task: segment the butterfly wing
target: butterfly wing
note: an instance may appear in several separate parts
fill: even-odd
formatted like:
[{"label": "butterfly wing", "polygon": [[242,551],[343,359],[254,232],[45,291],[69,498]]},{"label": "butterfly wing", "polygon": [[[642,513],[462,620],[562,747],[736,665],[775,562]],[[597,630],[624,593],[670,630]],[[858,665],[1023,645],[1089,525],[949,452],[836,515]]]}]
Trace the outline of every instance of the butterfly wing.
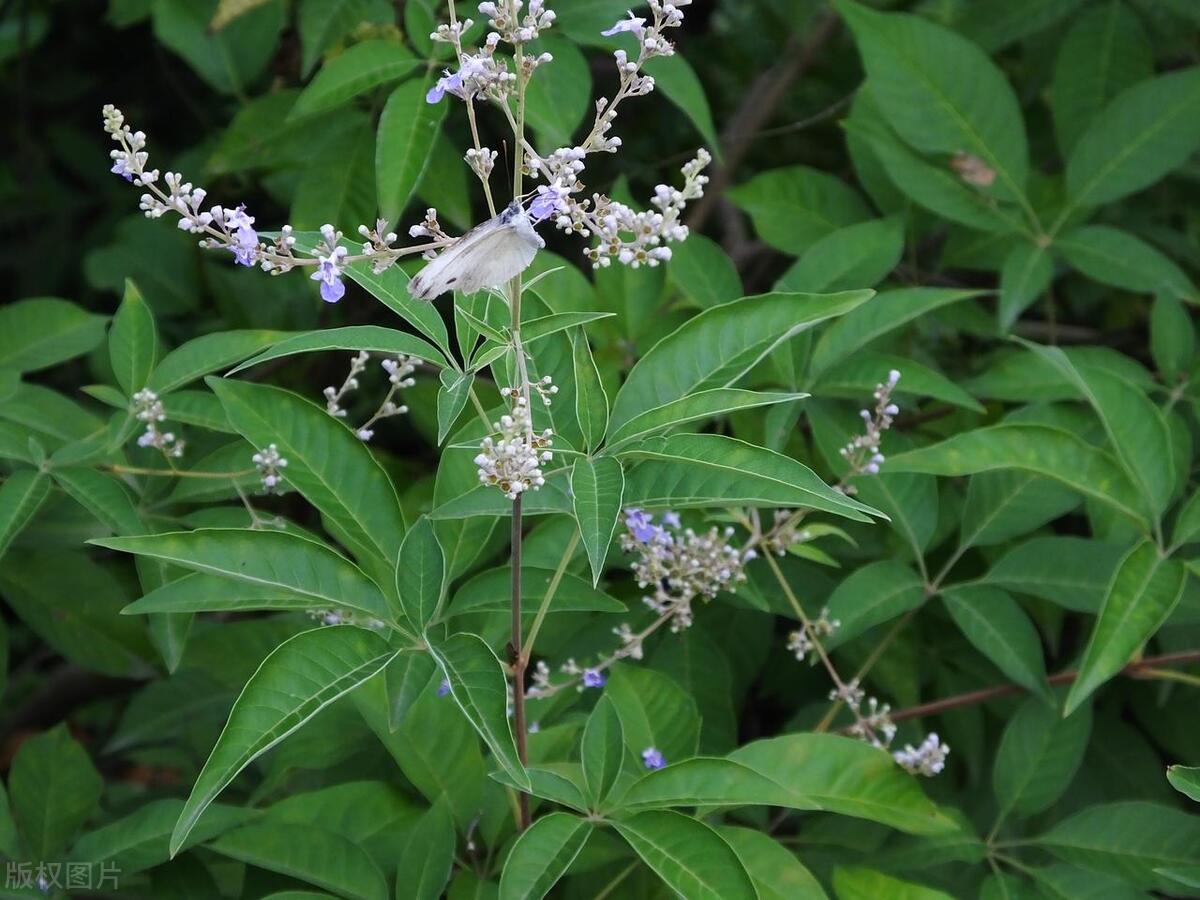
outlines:
[{"label": "butterfly wing", "polygon": [[543,243],[525,215],[521,214],[505,221],[500,217],[487,221],[466,234],[455,244],[433,260],[413,278],[409,285],[410,295],[417,299],[430,300],[446,291],[456,290],[466,293],[473,293],[485,287],[499,286],[528,267]]}]

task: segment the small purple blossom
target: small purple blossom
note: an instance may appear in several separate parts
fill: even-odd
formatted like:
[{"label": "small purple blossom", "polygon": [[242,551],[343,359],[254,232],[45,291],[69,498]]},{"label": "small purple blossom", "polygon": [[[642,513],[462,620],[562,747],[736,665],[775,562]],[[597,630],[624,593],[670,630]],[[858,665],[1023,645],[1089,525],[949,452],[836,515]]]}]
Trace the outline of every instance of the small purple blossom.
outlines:
[{"label": "small purple blossom", "polygon": [[426,94],[426,101],[430,104],[438,104],[447,92],[456,94],[462,90],[462,77],[461,72],[450,73],[449,70],[445,70],[444,74]]},{"label": "small purple blossom", "polygon": [[606,677],[603,672],[596,669],[585,669],[582,676],[582,683],[585,688],[602,688],[606,682]]},{"label": "small purple blossom", "polygon": [[662,520],[664,524],[672,528],[678,529],[682,527],[681,519],[678,513],[673,511],[667,511],[662,514]]},{"label": "small purple blossom", "polygon": [[633,534],[635,540],[641,543],[649,543],[657,533],[658,529],[651,524],[653,517],[638,508],[627,508],[625,512],[627,525]]},{"label": "small purple blossom", "polygon": [[655,770],[663,768],[667,765],[667,761],[661,751],[654,747],[650,747],[642,751],[641,755],[645,768],[649,770]]},{"label": "small purple blossom", "polygon": [[113,173],[119,175],[127,181],[132,182],[133,178],[133,174],[128,165],[128,161],[127,156],[114,156],[114,163],[110,170]]},{"label": "small purple blossom", "polygon": [[563,186],[561,180],[557,179],[549,186],[539,186],[537,195],[530,205],[529,210],[530,214],[535,221],[542,221],[556,214],[567,211],[568,207],[567,198],[571,192]]},{"label": "small purple blossom", "polygon": [[601,32],[601,36],[613,36],[620,33],[632,33],[640,38],[644,31],[646,19],[641,17],[637,17],[633,15],[632,11],[628,11],[628,19],[623,19],[614,24],[611,28]]},{"label": "small purple blossom", "polygon": [[443,697],[450,693],[451,687],[449,682],[447,679],[443,679],[439,685],[436,692],[438,697]]},{"label": "small purple blossom", "polygon": [[233,232],[233,243],[230,248],[234,255],[237,264],[249,267],[256,265],[259,245],[259,238],[253,226],[255,219],[245,214],[245,205],[240,205],[234,212],[229,214],[226,219],[226,224]]},{"label": "small purple blossom", "polygon": [[320,293],[323,300],[330,303],[336,303],[344,296],[345,286],[342,280],[342,261],[348,251],[343,247],[337,247],[329,256],[319,256],[319,264],[316,271],[309,277],[313,280],[321,282]]}]

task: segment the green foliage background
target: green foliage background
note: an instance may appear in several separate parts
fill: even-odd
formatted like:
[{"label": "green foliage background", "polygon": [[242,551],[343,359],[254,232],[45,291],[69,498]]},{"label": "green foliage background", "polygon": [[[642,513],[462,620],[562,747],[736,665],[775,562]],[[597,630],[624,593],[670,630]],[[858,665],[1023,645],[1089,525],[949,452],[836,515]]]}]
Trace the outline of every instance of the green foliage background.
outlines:
[{"label": "green foliage background", "polygon": [[[553,578],[556,592],[534,655],[555,665],[612,651],[616,624],[646,615],[625,557],[610,539],[622,503],[683,507],[697,528],[742,507],[814,507],[811,534],[779,562],[786,590],[759,559],[742,589],[700,606],[692,629],[651,639],[644,661],[617,664],[605,688],[531,702],[530,766],[520,764],[505,709],[507,502],[474,486],[473,446],[481,436],[466,391],[504,378],[503,361],[475,345],[507,324],[478,299],[410,305],[401,273],[357,273],[344,301],[330,307],[301,273],[272,279],[195,248],[192,236],[136,213],[137,190],[111,175],[98,109],[112,101],[149,137],[152,163],[207,187],[211,203],[246,203],[264,230],[287,220],[303,233],[331,220],[349,233],[381,211],[408,226],[431,204],[458,230],[485,216],[461,154],[470,138],[460,104],[425,105],[424,90],[447,56],[426,37],[442,13],[431,0],[124,0],[73,2],[0,3],[0,59],[9,128],[0,182],[6,305],[0,309],[0,545],[5,791],[0,794],[0,854],[12,861],[120,865],[122,897],[554,897],[1119,898],[1200,895],[1196,691],[1200,683],[1200,505],[1194,479],[1200,391],[1195,341],[1200,123],[1200,7],[1191,0],[936,0],[901,3],[715,0],[689,6],[677,57],[652,64],[659,90],[622,108],[620,156],[588,165],[588,184],[636,199],[674,177],[699,144],[719,153],[708,197],[691,209],[694,233],[665,268],[591,272],[577,243],[551,232],[527,318],[542,320],[533,363],[561,385],[552,425],[575,456],[529,503],[524,565],[532,610]],[[567,143],[615,79],[604,28],[624,14],[628,0],[562,0],[543,47],[555,55],[530,94],[529,125],[542,151]],[[902,713],[897,748],[934,730],[953,748],[945,773],[919,782],[868,745],[834,733],[826,674],[785,650],[796,617],[786,592],[843,623],[827,645],[836,668]],[[411,415],[381,423],[369,450],[313,403],[362,349],[414,353],[442,368],[406,393]],[[855,412],[892,367],[903,372],[883,475],[860,481],[856,499],[887,516],[875,520],[826,487],[845,473],[838,449],[860,428]],[[182,468],[234,478],[167,477],[161,457],[136,447],[128,397],[149,385],[189,444]],[[275,441],[290,460],[288,493],[253,505],[285,528],[256,530],[237,494],[258,487],[249,455]],[[386,621],[389,629],[315,628],[306,611],[334,606]],[[518,841],[513,817],[516,788],[535,795],[535,826]],[[350,422],[369,416],[382,377],[350,403]],[[646,775],[639,754],[653,744],[674,765]],[[481,112],[486,144],[500,145],[503,118]],[[9,882],[0,896],[45,896]]]}]

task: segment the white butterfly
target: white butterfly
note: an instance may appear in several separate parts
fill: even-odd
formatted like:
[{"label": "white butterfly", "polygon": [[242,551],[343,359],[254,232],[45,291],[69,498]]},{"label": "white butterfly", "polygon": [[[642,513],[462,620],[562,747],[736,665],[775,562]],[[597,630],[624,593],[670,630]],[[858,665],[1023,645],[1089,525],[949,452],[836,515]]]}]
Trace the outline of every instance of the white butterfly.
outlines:
[{"label": "white butterfly", "polygon": [[495,217],[476,226],[425,266],[409,283],[409,293],[415,299],[430,300],[448,291],[455,290],[469,294],[487,287],[498,287],[527,268],[544,242],[534,229],[531,219],[518,201],[514,201]]}]

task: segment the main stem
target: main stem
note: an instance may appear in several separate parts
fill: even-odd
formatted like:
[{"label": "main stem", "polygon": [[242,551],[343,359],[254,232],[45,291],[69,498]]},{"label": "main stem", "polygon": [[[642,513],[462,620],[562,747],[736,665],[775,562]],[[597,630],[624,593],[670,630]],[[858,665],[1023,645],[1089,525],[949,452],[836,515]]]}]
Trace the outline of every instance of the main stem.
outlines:
[{"label": "main stem", "polygon": [[[514,719],[518,756],[522,765],[527,765],[527,734],[525,700],[525,673],[527,661],[522,651],[521,584],[522,500],[519,493],[512,506],[511,561],[512,567],[510,661],[513,669],[514,705]],[[521,395],[531,416],[532,410],[525,354],[520,334],[521,316],[522,282],[519,274],[509,283],[511,334]],[[522,176],[525,100],[525,80],[523,68],[523,46],[519,42],[513,46],[517,74],[517,114],[514,137],[518,158],[514,165],[513,184],[513,198],[518,201],[522,190]],[[528,793],[518,791],[519,830],[524,831],[531,825],[530,802]],[[532,443],[532,433],[524,437]]]}]

